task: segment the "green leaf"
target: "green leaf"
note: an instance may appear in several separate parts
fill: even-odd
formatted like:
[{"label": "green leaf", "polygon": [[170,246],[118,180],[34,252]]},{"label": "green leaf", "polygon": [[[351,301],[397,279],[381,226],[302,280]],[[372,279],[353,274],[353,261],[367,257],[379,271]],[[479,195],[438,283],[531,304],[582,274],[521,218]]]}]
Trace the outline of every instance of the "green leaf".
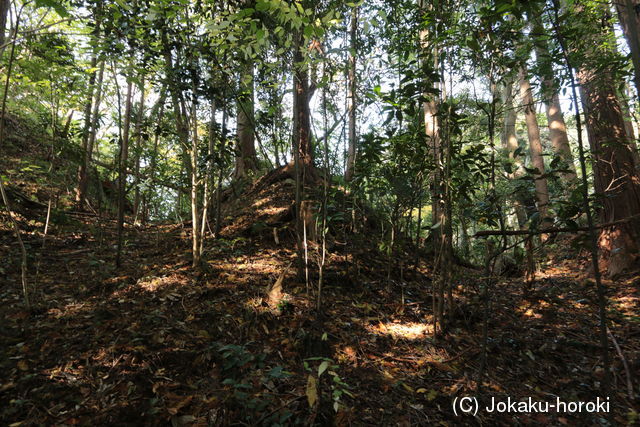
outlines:
[{"label": "green leaf", "polygon": [[69,12],[67,10],[62,4],[62,3],[56,0],[36,0],[35,3],[37,7],[44,7],[53,8],[61,17],[65,17],[69,16]]},{"label": "green leaf", "polygon": [[313,36],[314,32],[314,28],[310,25],[304,27],[304,34],[307,38],[311,38]]},{"label": "green leaf", "polygon": [[324,361],[319,365],[318,372],[318,377],[320,377],[326,370],[329,366],[329,362],[328,361]]}]

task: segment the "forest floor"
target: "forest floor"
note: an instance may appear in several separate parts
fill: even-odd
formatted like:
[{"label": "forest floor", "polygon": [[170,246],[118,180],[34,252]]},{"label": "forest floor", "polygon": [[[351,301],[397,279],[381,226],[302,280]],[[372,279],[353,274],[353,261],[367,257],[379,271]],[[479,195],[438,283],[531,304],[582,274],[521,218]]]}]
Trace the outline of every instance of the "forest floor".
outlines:
[{"label": "forest floor", "polygon": [[[402,274],[394,268],[391,281],[387,280],[387,260],[371,243],[355,236],[348,242],[336,242],[327,261],[321,311],[315,310],[317,276],[313,273],[311,288],[296,280],[292,240],[283,238],[277,245],[270,231],[251,238],[229,226],[223,238],[205,242],[207,265],[201,275],[191,270],[189,230],[180,225],[128,226],[123,267],[114,267],[115,222],[88,215],[69,215],[65,224],[55,226],[43,245],[41,221],[23,221],[30,258],[30,281],[35,290],[33,311],[26,311],[21,302],[18,250],[14,237],[7,228],[0,231],[0,255],[3,280],[0,286],[0,420],[7,425],[229,425],[325,424],[346,425],[514,425],[585,425],[632,424],[638,421],[638,403],[628,396],[626,376],[640,372],[640,317],[638,311],[640,278],[608,282],[610,329],[628,365],[628,371],[611,344],[614,379],[610,414],[563,413],[501,414],[480,410],[476,417],[454,414],[452,403],[455,397],[476,396],[481,344],[482,309],[480,290],[483,280],[476,271],[459,268],[454,277],[457,310],[445,333],[435,340],[431,333],[431,274],[426,263],[415,269],[407,258]],[[566,255],[544,265],[532,289],[525,288],[522,279],[499,279],[491,291],[487,374],[483,382],[484,403],[491,397],[555,402],[556,396],[568,402],[596,400],[602,373],[598,356],[596,289],[587,278],[587,262]],[[268,292],[281,277],[282,290],[274,303]]]},{"label": "forest floor", "polygon": [[443,335],[432,337],[432,276],[429,259],[414,267],[415,255],[398,251],[388,273],[388,259],[367,233],[335,235],[330,242],[320,311],[316,309],[318,246],[309,246],[310,286],[296,278],[294,240],[290,222],[291,180],[264,181],[228,204],[222,237],[205,241],[205,269],[196,275],[191,267],[189,228],[184,224],[126,226],[123,266],[115,268],[115,221],[106,217],[56,210],[46,239],[42,236],[49,192],[40,182],[47,182],[45,164],[34,173],[30,160],[7,156],[1,162],[15,163],[12,180],[27,197],[16,211],[27,249],[33,308],[29,312],[22,304],[19,249],[4,209],[0,217],[0,425],[313,425],[631,425],[638,422],[637,378],[628,378],[640,372],[640,277],[605,282],[609,304],[613,382],[609,414],[567,413],[491,413],[481,408],[475,417],[455,414],[452,404],[456,398],[479,395],[482,401],[531,398],[536,401],[590,402],[603,395],[598,391],[603,374],[599,357],[596,289],[589,277],[588,261],[571,250],[566,239],[553,244],[532,288],[525,287],[522,278],[499,278],[491,287],[487,366],[480,396],[477,382],[481,352],[483,308],[481,290],[485,280],[478,271],[456,266],[453,283],[456,310]]}]

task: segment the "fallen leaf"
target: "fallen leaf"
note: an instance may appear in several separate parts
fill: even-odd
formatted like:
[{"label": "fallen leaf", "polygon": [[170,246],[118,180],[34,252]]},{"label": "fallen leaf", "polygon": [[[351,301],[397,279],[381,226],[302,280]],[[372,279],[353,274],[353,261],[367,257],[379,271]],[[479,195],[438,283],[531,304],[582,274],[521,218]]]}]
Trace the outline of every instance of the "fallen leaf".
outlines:
[{"label": "fallen leaf", "polygon": [[408,391],[412,393],[414,392],[414,389],[408,385],[404,383],[402,383],[403,388]]},{"label": "fallen leaf", "polygon": [[306,394],[309,406],[309,407],[313,408],[317,402],[318,397],[317,394],[317,386],[315,377],[309,374],[308,378],[306,390]]}]

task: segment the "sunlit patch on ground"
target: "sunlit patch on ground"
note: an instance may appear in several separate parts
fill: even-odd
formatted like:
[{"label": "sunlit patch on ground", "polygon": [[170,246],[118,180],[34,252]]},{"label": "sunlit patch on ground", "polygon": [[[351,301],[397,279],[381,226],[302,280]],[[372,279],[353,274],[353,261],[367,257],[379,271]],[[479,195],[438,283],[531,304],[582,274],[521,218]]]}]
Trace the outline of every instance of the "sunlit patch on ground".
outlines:
[{"label": "sunlit patch on ground", "polygon": [[632,316],[639,317],[638,308],[640,305],[640,298],[633,296],[628,295],[612,299],[611,304],[618,310],[627,316]]},{"label": "sunlit patch on ground", "polygon": [[162,288],[165,288],[169,286],[182,285],[187,284],[183,277],[176,275],[167,275],[158,277],[156,276],[146,276],[139,279],[136,283],[141,289],[150,292],[155,292]]},{"label": "sunlit patch on ground", "polygon": [[384,335],[390,335],[396,339],[409,339],[414,340],[423,338],[432,331],[432,325],[424,323],[417,323],[413,322],[405,323],[384,323],[380,322],[377,324],[368,326],[367,329],[372,333]]}]

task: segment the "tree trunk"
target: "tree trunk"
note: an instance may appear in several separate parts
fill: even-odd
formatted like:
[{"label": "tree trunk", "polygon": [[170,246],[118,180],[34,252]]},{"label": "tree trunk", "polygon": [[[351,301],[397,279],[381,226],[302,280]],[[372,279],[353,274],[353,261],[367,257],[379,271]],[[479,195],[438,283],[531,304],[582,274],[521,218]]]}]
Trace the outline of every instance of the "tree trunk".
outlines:
[{"label": "tree trunk", "polygon": [[581,69],[578,74],[591,151],[594,158],[594,181],[596,194],[600,197],[603,207],[600,217],[603,224],[621,220],[628,221],[601,230],[599,245],[605,258],[609,275],[614,276],[629,270],[637,269],[640,265],[640,217],[640,177],[636,168],[636,162],[631,142],[627,135],[622,111],[611,76],[604,72],[595,73],[591,70]]},{"label": "tree trunk", "polygon": [[[451,153],[449,145],[450,139],[448,133],[442,138],[441,120],[439,116],[439,99],[432,93],[424,93],[426,99],[423,103],[423,114],[426,138],[432,152],[434,167],[432,186],[432,222],[434,226],[432,230],[434,255],[438,271],[438,277],[435,284],[433,296],[434,318],[434,337],[438,330],[438,324],[442,331],[445,300],[445,289],[449,288],[450,277],[451,243],[452,232],[451,225],[451,207],[449,199],[449,166],[451,158]],[[438,48],[427,28],[422,28],[419,35],[420,41],[420,54],[422,58],[424,69],[429,69],[440,75],[439,53]],[[433,5],[429,5],[424,1],[420,1],[419,7],[424,14],[430,13]],[[426,80],[424,85],[438,88],[439,81]],[[449,298],[449,308],[452,309],[452,298]]]},{"label": "tree trunk", "polygon": [[640,16],[636,8],[640,7],[640,1],[636,0],[613,0],[614,4],[630,51],[634,70],[634,82],[638,96],[640,97],[640,30]]},{"label": "tree trunk", "polygon": [[294,89],[293,98],[294,120],[293,144],[292,151],[298,155],[300,161],[301,171],[304,180],[307,175],[307,169],[313,166],[313,155],[311,141],[310,109],[309,104],[311,95],[309,86],[308,67],[303,54],[304,49],[302,32],[296,36],[294,48]]},{"label": "tree trunk", "polygon": [[516,158],[516,151],[518,148],[518,142],[516,132],[517,111],[513,102],[513,80],[509,79],[505,83],[503,91],[504,119],[503,131],[501,137],[503,147],[507,150],[508,158],[514,162],[516,169],[512,172],[511,177],[513,178],[518,176],[522,169],[522,165],[520,159]]},{"label": "tree trunk", "polygon": [[[549,101],[545,102],[548,122],[550,140],[554,152],[562,161],[567,168],[567,172],[563,172],[561,175],[565,184],[571,185],[577,181],[577,177],[573,157],[569,143],[566,126],[559,99],[558,93],[554,90]],[[550,83],[546,81],[542,84],[546,86]]]},{"label": "tree trunk", "polygon": [[200,229],[200,217],[199,190],[200,184],[198,174],[198,138],[197,115],[197,104],[196,93],[194,84],[192,107],[192,132],[190,153],[191,175],[191,201],[192,223],[192,250],[193,260],[192,267],[199,270],[201,259],[201,248],[200,240],[201,236]]},{"label": "tree trunk", "polygon": [[293,113],[292,146],[293,164],[295,175],[295,209],[296,221],[295,225],[296,233],[297,265],[297,277],[300,282],[305,277],[304,272],[305,261],[303,243],[304,231],[302,206],[304,171],[304,152],[308,149],[309,141],[310,121],[308,127],[306,122],[309,121],[307,90],[308,81],[306,69],[307,65],[303,63],[302,46],[303,33],[299,32],[295,37],[293,72]]},{"label": "tree trunk", "polygon": [[121,267],[124,220],[125,198],[125,187],[127,171],[128,150],[130,129],[133,83],[131,79],[128,79],[126,100],[125,103],[125,112],[123,122],[123,127],[120,151],[119,162],[118,191],[118,207],[117,230],[117,247],[116,266]]},{"label": "tree trunk", "polygon": [[[519,178],[525,173],[520,155],[516,157],[516,152],[519,147],[516,132],[517,111],[513,101],[513,79],[509,78],[505,83],[502,96],[504,109],[504,119],[503,130],[501,136],[501,141],[502,145],[507,151],[508,158],[513,162],[513,169],[508,178],[512,180]],[[527,203],[522,196],[521,192],[519,192],[513,200],[512,199],[519,227],[522,227],[527,223],[528,217],[525,207]]]},{"label": "tree trunk", "polygon": [[222,134],[220,139],[218,161],[219,161],[216,187],[215,214],[215,228],[214,233],[216,238],[220,236],[222,218],[221,211],[221,199],[222,183],[224,168],[224,153],[226,145],[227,124],[227,109],[226,92],[223,92],[222,109],[222,128],[221,130]]},{"label": "tree trunk", "polygon": [[139,213],[141,196],[140,198],[140,160],[142,141],[142,133],[145,104],[145,81],[143,76],[140,87],[141,89],[139,108],[135,126],[135,145],[134,176],[135,180],[134,193],[134,203],[133,208],[135,217],[137,218]]},{"label": "tree trunk", "polygon": [[215,97],[212,95],[210,102],[210,118],[208,136],[207,161],[206,172],[204,182],[203,195],[204,195],[201,230],[201,253],[206,231],[206,227],[212,207],[212,198],[214,185],[213,178],[215,147],[215,128],[216,121],[215,117],[216,113]]},{"label": "tree trunk", "polygon": [[103,85],[105,61],[102,61],[100,67],[96,89],[95,101],[93,106],[92,121],[87,148],[85,152],[84,164],[87,172],[91,166],[93,154],[95,148],[99,123],[99,116],[103,90]]},{"label": "tree trunk", "polygon": [[357,30],[358,24],[358,7],[353,7],[351,16],[350,35],[350,51],[348,77],[349,107],[348,112],[348,145],[347,162],[345,174],[346,182],[352,179],[355,167],[356,155],[356,121],[357,105],[356,90],[357,86],[356,75]]},{"label": "tree trunk", "polygon": [[534,22],[532,28],[533,32],[536,36],[535,50],[537,63],[541,76],[542,83],[541,87],[545,104],[547,117],[547,123],[549,130],[549,137],[554,154],[564,163],[563,168],[568,171],[561,173],[562,180],[565,187],[572,187],[577,181],[576,170],[567,133],[567,129],[559,99],[558,91],[554,82],[553,68],[553,64],[548,43],[546,36],[542,36],[547,33],[541,20],[534,17]]},{"label": "tree trunk", "polygon": [[[153,184],[155,177],[155,172],[157,163],[159,139],[161,130],[160,125],[164,115],[164,111],[167,92],[166,86],[163,86],[160,92],[160,96],[151,114],[151,120],[155,121],[153,149],[150,160],[148,181]],[[148,188],[144,196],[144,205],[142,217],[142,221],[144,224],[149,216],[148,211],[149,198],[151,192],[151,188]]]},{"label": "tree trunk", "polygon": [[525,120],[527,127],[527,132],[529,141],[532,166],[537,170],[533,175],[535,185],[537,209],[539,216],[539,223],[542,228],[547,228],[551,222],[547,217],[547,212],[549,201],[549,197],[547,181],[545,175],[545,168],[543,156],[543,150],[541,142],[540,135],[531,88],[524,67],[519,72],[520,86],[520,93],[525,116]]},{"label": "tree trunk", "polygon": [[82,150],[85,161],[82,162],[78,170],[78,186],[76,190],[76,205],[82,210],[86,196],[88,180],[88,172],[89,166],[86,161],[87,156],[89,135],[92,121],[91,117],[92,111],[93,99],[96,77],[95,69],[97,64],[97,53],[94,53],[91,59],[90,67],[93,70],[90,75],[89,80],[89,91],[84,109],[84,122],[82,136]]},{"label": "tree trunk", "polygon": [[6,40],[6,32],[7,18],[10,5],[10,0],[0,0],[0,55],[4,48],[3,46]]},{"label": "tree trunk", "polygon": [[255,147],[254,110],[254,75],[253,64],[247,60],[243,67],[240,85],[240,93],[237,102],[237,150],[234,177],[239,178],[246,176],[247,172],[257,170],[257,160]]}]

